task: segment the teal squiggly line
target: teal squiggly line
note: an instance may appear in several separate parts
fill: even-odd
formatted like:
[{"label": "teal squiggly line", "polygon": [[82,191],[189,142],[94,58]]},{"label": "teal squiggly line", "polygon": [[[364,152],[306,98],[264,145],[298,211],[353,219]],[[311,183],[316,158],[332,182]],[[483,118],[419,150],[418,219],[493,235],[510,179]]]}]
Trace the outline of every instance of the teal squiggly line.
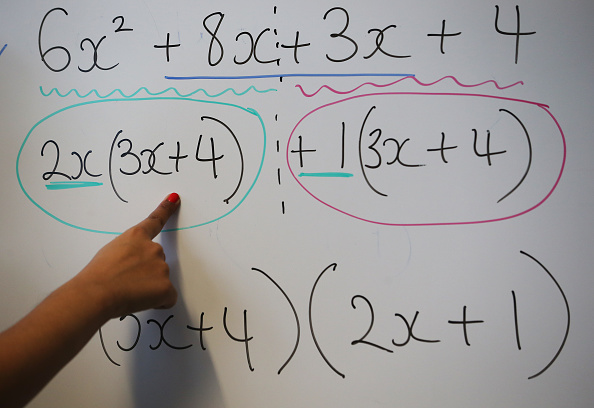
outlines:
[{"label": "teal squiggly line", "polygon": [[90,90],[87,94],[82,94],[76,89],[72,89],[63,95],[57,88],[52,88],[48,93],[44,92],[43,87],[40,85],[40,91],[43,96],[47,97],[55,93],[58,96],[63,98],[68,96],[73,93],[78,97],[82,99],[89,97],[92,94],[101,99],[106,99],[117,93],[125,98],[132,98],[142,91],[151,96],[159,96],[171,91],[175,92],[180,98],[188,98],[201,91],[205,95],[211,98],[216,98],[226,93],[231,92],[237,96],[242,96],[253,90],[258,93],[276,92],[278,89],[273,89],[259,90],[252,85],[243,92],[238,92],[232,88],[228,88],[221,92],[216,94],[210,94],[205,90],[201,88],[187,94],[181,94],[176,88],[171,87],[159,92],[152,92],[145,87],[142,87],[130,95],[126,95],[121,89],[115,89],[106,95],[102,95],[95,89]]}]

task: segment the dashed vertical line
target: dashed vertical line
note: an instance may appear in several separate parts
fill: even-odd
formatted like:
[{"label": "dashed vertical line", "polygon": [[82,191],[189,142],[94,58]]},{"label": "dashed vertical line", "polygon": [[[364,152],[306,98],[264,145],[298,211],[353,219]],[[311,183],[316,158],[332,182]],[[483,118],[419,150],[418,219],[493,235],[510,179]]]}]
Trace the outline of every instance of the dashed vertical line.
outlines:
[{"label": "dashed vertical line", "polygon": [[[282,178],[280,165],[277,169],[277,180],[279,187],[282,185]],[[276,151],[279,155],[280,153],[280,140],[276,139]],[[285,204],[284,200],[281,200],[281,209],[283,216],[285,213]],[[274,120],[278,123],[278,114],[275,114]]]}]

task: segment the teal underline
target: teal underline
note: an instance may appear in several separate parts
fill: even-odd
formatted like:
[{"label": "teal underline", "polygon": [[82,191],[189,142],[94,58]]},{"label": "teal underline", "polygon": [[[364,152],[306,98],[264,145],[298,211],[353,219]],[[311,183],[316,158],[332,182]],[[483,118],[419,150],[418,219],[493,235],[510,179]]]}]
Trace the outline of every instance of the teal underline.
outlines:
[{"label": "teal underline", "polygon": [[300,172],[299,177],[327,177],[344,178],[353,177],[353,173],[339,172],[316,172],[314,173],[301,173]]},{"label": "teal underline", "polygon": [[96,182],[89,182],[67,181],[61,182],[50,182],[50,184],[47,184],[46,187],[49,190],[61,190],[79,188],[100,186],[104,183]]}]

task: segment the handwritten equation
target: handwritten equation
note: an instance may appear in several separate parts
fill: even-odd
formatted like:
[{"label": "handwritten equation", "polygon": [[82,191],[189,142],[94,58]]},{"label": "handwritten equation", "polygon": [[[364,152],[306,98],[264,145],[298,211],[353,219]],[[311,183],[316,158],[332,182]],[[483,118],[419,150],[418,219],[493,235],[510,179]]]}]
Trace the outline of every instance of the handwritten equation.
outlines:
[{"label": "handwritten equation", "polygon": [[[212,303],[199,296],[198,278],[182,289],[192,290],[191,318],[183,311],[130,314],[110,322],[98,332],[106,366],[119,367],[153,355],[193,357],[213,354],[217,370],[236,369],[241,380],[259,378],[259,374],[282,375],[316,362],[329,377],[347,378],[374,373],[383,376],[404,360],[426,371],[434,367],[414,360],[440,356],[439,362],[470,358],[489,348],[511,352],[521,371],[513,370],[506,354],[496,368],[531,380],[545,374],[561,355],[570,332],[570,307],[561,284],[539,260],[522,250],[519,256],[546,278],[555,315],[540,319],[535,312],[543,298],[527,295],[520,278],[504,288],[484,286],[484,304],[475,301],[483,292],[461,289],[452,297],[444,290],[438,299],[423,298],[431,291],[415,275],[399,281],[402,298],[390,297],[392,279],[367,281],[339,260],[347,252],[362,256],[360,231],[377,233],[378,258],[370,259],[369,269],[388,262],[379,249],[380,231],[409,231],[396,226],[454,226],[502,222],[493,227],[505,232],[512,220],[540,208],[557,189],[566,164],[566,139],[552,108],[525,95],[531,83],[524,76],[535,48],[540,52],[547,33],[528,5],[474,5],[473,11],[405,9],[386,14],[362,4],[332,7],[327,5],[193,5],[182,11],[170,5],[141,4],[138,8],[90,9],[71,3],[38,11],[29,32],[33,57],[40,73],[41,112],[25,137],[17,157],[17,180],[26,197],[45,214],[71,227],[95,233],[118,234],[143,212],[142,205],[158,192],[180,191],[186,206],[165,226],[165,231],[212,226],[188,233],[217,247],[203,263],[226,276],[214,277]],[[295,278],[296,285],[281,283],[281,271],[261,266],[261,257],[282,257],[292,241],[312,239],[308,234],[319,234],[302,255],[316,265]],[[236,280],[256,286],[236,294],[221,255],[232,259],[244,275]],[[439,260],[439,248],[428,244],[423,252],[428,277]],[[243,240],[248,218],[255,257],[245,260],[250,245],[229,242]],[[436,243],[432,228],[416,228],[424,242]],[[262,195],[239,211],[219,225],[255,192]],[[291,212],[308,200],[319,212]],[[187,278],[194,263],[184,252],[183,277]],[[485,63],[473,65],[473,59],[498,58],[487,73]],[[263,219],[274,199],[278,218]],[[402,250],[392,236],[384,238],[391,251]],[[481,229],[452,227],[457,235]],[[546,339],[531,331],[535,327],[552,335]],[[322,218],[329,213],[332,219],[326,232]],[[229,228],[230,235],[217,235],[220,229]]]},{"label": "handwritten equation", "polygon": [[[270,20],[253,31],[242,29],[241,15],[232,15],[219,10],[208,12],[200,11],[195,17],[202,23],[199,38],[190,38],[173,27],[162,27],[166,34],[160,43],[146,43],[146,49],[154,49],[156,58],[162,59],[168,63],[176,61],[178,55],[198,52],[210,68],[224,65],[227,61],[235,67],[240,67],[250,63],[260,66],[299,65],[307,55],[309,61],[321,61],[334,64],[355,60],[372,62],[380,58],[399,60],[412,58],[414,54],[406,40],[406,28],[402,28],[398,18],[391,24],[377,25],[372,21],[362,31],[358,24],[360,15],[344,7],[334,7],[310,14],[306,21],[300,21],[301,29],[293,29],[275,23],[277,17],[283,15],[283,8],[273,6],[258,16],[262,21]],[[118,44],[133,35],[142,35],[129,16],[114,15],[102,24],[103,35],[85,37],[76,44],[72,43],[72,38],[55,39],[58,33],[63,33],[71,26],[75,32],[83,32],[89,22],[72,15],[66,8],[56,7],[46,12],[40,23],[38,31],[38,49],[40,57],[47,68],[54,72],[62,72],[74,65],[79,72],[110,71],[119,68],[120,62],[116,56],[119,50]],[[484,8],[484,13],[491,15],[491,23],[483,30],[494,33],[510,46],[509,60],[517,65],[520,51],[520,42],[536,34],[535,30],[522,29],[520,7],[510,8],[496,5]],[[436,57],[446,54],[449,42],[463,40],[478,33],[452,26],[443,18],[432,31],[422,34],[425,38],[433,40]],[[325,39],[311,33],[312,27],[325,33]],[[173,79],[181,79],[185,77],[169,77]]]},{"label": "handwritten equation", "polygon": [[[456,93],[388,93],[354,95],[316,108],[299,120],[289,136],[286,149],[287,166],[297,183],[316,200],[342,213],[361,220],[386,225],[427,225],[466,224],[499,221],[522,215],[540,206],[554,191],[563,172],[566,152],[564,133],[546,105],[528,101],[478,94]],[[27,135],[17,159],[17,174],[23,190],[36,205],[68,224],[95,231],[107,231],[103,226],[81,226],[87,221],[66,219],[73,216],[65,202],[57,209],[46,209],[46,199],[53,203],[56,195],[48,196],[47,191],[85,189],[84,197],[103,201],[106,187],[120,203],[126,203],[140,191],[176,179],[182,184],[192,183],[209,197],[211,212],[198,222],[193,221],[181,228],[203,225],[230,213],[246,198],[259,177],[266,151],[266,126],[257,111],[228,103],[172,97],[93,100],[67,107],[39,121]],[[58,128],[65,123],[80,123],[82,138]],[[101,195],[88,194],[89,187],[99,191]],[[160,114],[167,107],[172,107],[172,113]],[[42,168],[35,175],[27,168]],[[111,120],[97,124],[99,117]],[[64,202],[73,196],[64,194]],[[437,103],[427,105],[428,98]]]},{"label": "handwritten equation", "polygon": [[[148,326],[158,327],[158,335],[151,337],[149,344],[150,350],[156,350],[162,347],[180,351],[195,352],[193,348],[196,344],[203,351],[207,350],[206,339],[213,330],[223,330],[230,341],[243,347],[245,351],[245,363],[249,371],[254,371],[257,364],[250,350],[252,343],[266,341],[266,334],[257,335],[249,327],[250,315],[247,308],[240,312],[242,322],[239,330],[236,323],[232,330],[229,321],[231,314],[237,322],[237,311],[224,307],[220,317],[214,318],[202,312],[199,321],[196,325],[186,324],[175,319],[175,315],[171,314],[162,320],[152,319],[143,322],[134,314],[122,316],[119,321],[132,321],[134,329],[131,343],[127,344],[123,339],[116,339],[115,344],[107,343],[100,331],[101,345],[108,360],[116,366],[122,365],[112,357],[114,349],[124,352],[130,352],[136,349],[143,334]],[[360,326],[360,335],[349,340],[351,347],[369,347],[380,353],[392,354],[412,343],[436,344],[441,342],[438,332],[428,329],[422,318],[427,315],[418,309],[414,314],[394,313],[394,337],[382,339],[375,329],[376,322],[374,300],[364,294],[356,293],[351,296],[349,306],[353,313],[367,313],[367,325]],[[340,274],[340,266],[334,262],[321,271],[312,285],[309,300],[307,323],[310,335],[320,356],[326,364],[336,375],[345,378],[347,374],[339,368],[340,362],[331,361],[328,351],[334,347],[322,343],[317,334],[319,329],[316,319],[317,305],[317,290],[331,274]],[[554,287],[557,294],[563,300],[566,322],[561,343],[556,351],[541,369],[527,377],[531,379],[538,377],[551,367],[563,349],[569,332],[570,324],[570,308],[562,288],[551,272],[538,260],[524,251],[519,252],[545,274]],[[472,308],[462,304],[458,314],[443,322],[447,326],[460,331],[459,342],[470,348],[473,344],[472,332],[489,322],[473,314]],[[254,276],[264,276],[284,298],[291,309],[291,318],[295,323],[296,338],[293,348],[287,351],[287,358],[279,366],[277,373],[279,376],[297,354],[302,334],[302,320],[286,291],[266,271],[253,267]],[[511,290],[507,300],[509,307],[505,307],[514,331],[511,336],[506,336],[513,340],[518,350],[522,350],[521,331],[518,306],[519,300],[515,291]],[[169,330],[180,331],[180,329],[196,333],[195,342],[178,344],[167,335]],[[219,320],[219,325],[211,323]]]},{"label": "handwritten equation", "polygon": [[355,95],[316,108],[299,121],[291,133],[286,153],[288,166],[293,176],[303,189],[320,202],[340,212],[365,221],[391,225],[425,225],[478,223],[512,218],[536,208],[550,196],[562,174],[565,160],[565,142],[562,130],[545,105],[524,101],[478,94],[392,92]]},{"label": "handwritten equation", "polygon": [[[545,103],[474,93],[400,93],[386,88],[384,93],[362,94],[363,90],[339,92],[342,99],[317,107],[297,122],[288,138],[286,160],[289,172],[308,195],[333,209],[360,220],[387,225],[437,225],[481,223],[504,220],[522,215],[540,206],[554,192],[565,165],[565,140],[561,128]],[[118,200],[125,204],[143,187],[175,178],[194,181],[218,205],[207,218],[191,222],[181,228],[200,226],[229,214],[243,201],[258,179],[266,148],[265,120],[255,110],[235,105],[201,100],[200,105],[215,105],[199,116],[203,124],[191,124],[172,133],[161,126],[161,135],[155,136],[158,123],[139,132],[109,118],[114,127],[92,137],[93,143],[69,147],[70,134],[61,140],[47,130],[45,140],[38,130],[50,127],[48,123],[71,112],[98,108],[95,102],[73,105],[44,118],[32,129],[23,145],[28,154],[17,159],[17,175],[23,191],[38,207],[64,223],[97,232],[116,232],[118,228],[97,225],[89,227],[56,209],[47,209],[38,180],[23,180],[22,160],[45,162],[41,177],[48,191],[107,186]],[[279,66],[290,58],[295,66],[302,60],[328,62],[332,67],[351,60],[408,59],[414,54],[399,37],[404,28],[397,24],[381,25],[366,17],[362,35],[358,9],[334,7],[320,11],[316,35],[284,26],[275,27],[276,18],[286,19],[284,8],[273,6],[258,18],[267,24],[259,30],[243,29],[241,16],[219,10],[199,10],[200,38],[191,42],[181,26],[177,32],[165,30],[165,41],[145,46],[174,63],[176,54],[191,51],[212,69],[228,65],[240,67],[250,64]],[[80,10],[57,7],[48,10],[40,21],[37,40],[40,60],[50,72],[68,72],[74,64],[79,73],[114,71],[122,65],[120,45],[132,36],[145,36],[145,27],[126,14],[116,14],[108,19],[86,14]],[[518,60],[520,42],[534,36],[536,31],[522,29],[520,7],[509,9],[497,5],[484,9],[492,24],[488,27],[499,39],[515,39],[515,64]],[[93,95],[106,100],[118,92],[126,99],[166,99],[165,93],[170,89],[189,102],[175,87],[156,93],[144,87],[128,96],[118,88],[104,95],[95,90],[82,94],[75,89],[62,93],[56,88],[42,95],[67,97],[73,92],[81,98]],[[439,40],[438,55],[446,54],[447,44],[473,33],[450,28],[444,18],[438,30],[422,34],[428,40]],[[283,73],[240,76],[164,76],[170,80],[283,78]],[[259,129],[242,130],[240,121],[230,127],[227,114],[219,115],[217,111],[235,107]],[[81,33],[81,23],[93,20],[93,35],[81,34],[74,48],[70,32]],[[255,144],[245,136],[255,132],[263,135],[251,152],[243,151]],[[218,136],[200,133],[206,122],[217,128]],[[369,75],[406,76],[427,87],[412,74],[375,73]],[[331,76],[340,74],[289,74],[285,76]],[[303,98],[313,98],[319,91],[308,95],[299,84]],[[501,90],[521,83],[503,86],[488,80]],[[151,121],[170,115],[157,112]],[[194,112],[179,121],[191,122]],[[136,96],[143,89],[151,98]],[[147,114],[131,110],[130,116]],[[469,88],[452,77],[459,87]],[[317,56],[301,58],[312,51]],[[104,146],[95,147],[97,138]]]},{"label": "handwritten equation", "polygon": [[[201,214],[180,229],[209,223],[230,213],[241,204],[258,179],[264,158],[267,132],[257,111],[227,103],[170,97],[93,101],[69,106],[39,121],[28,134],[17,159],[17,174],[23,190],[38,207],[63,222],[76,227],[97,232],[118,231],[118,227],[102,222],[110,219],[109,213],[125,211],[119,204],[137,203],[143,192],[161,185],[185,185],[188,199],[195,195],[201,200]],[[106,207],[92,219],[84,215],[83,205],[79,214],[67,202],[76,196],[90,205],[96,200]],[[41,169],[40,174],[34,175],[30,168]]]}]

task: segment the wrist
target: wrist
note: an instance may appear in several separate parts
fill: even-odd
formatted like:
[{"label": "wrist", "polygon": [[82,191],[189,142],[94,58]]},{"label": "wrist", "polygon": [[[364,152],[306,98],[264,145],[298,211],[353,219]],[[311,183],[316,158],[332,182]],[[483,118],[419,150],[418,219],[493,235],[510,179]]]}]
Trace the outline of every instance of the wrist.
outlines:
[{"label": "wrist", "polygon": [[99,283],[87,278],[83,274],[79,274],[66,283],[60,290],[66,291],[65,298],[70,299],[72,308],[78,308],[88,322],[94,322],[98,325],[97,329],[117,314],[111,297],[107,290]]}]

